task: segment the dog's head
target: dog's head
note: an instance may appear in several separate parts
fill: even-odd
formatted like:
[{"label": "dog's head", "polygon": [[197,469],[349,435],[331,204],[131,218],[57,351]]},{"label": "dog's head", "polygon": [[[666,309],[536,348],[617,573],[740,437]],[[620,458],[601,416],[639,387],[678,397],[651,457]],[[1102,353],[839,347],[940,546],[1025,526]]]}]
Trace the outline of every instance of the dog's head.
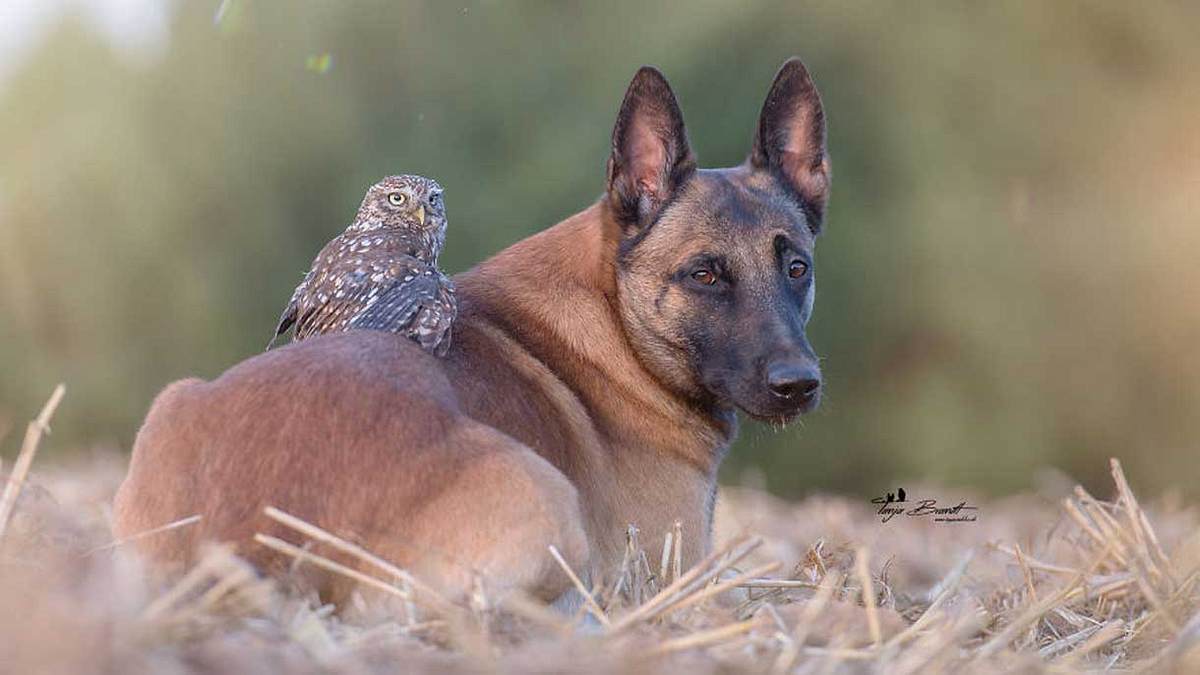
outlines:
[{"label": "dog's head", "polygon": [[825,147],[824,117],[819,95],[803,63],[794,58],[782,66],[765,100],[748,160],[737,168],[697,170],[675,96],[660,71],[643,67],[630,83],[615,126],[606,197],[608,211],[620,230],[616,272],[621,318],[641,361],[664,383],[688,396],[723,406],[736,406],[757,419],[782,422],[817,406],[822,391],[818,360],[804,332],[814,305],[814,241],[820,229],[830,186],[830,166]]}]

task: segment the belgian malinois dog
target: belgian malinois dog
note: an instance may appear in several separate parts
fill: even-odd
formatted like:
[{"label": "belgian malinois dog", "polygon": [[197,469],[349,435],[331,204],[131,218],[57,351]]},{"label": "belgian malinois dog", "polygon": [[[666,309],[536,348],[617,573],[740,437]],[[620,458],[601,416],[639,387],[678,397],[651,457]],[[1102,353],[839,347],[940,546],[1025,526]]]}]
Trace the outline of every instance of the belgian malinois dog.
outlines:
[{"label": "belgian malinois dog", "polygon": [[546,549],[554,544],[574,569],[595,579],[618,569],[629,524],[639,526],[645,541],[659,541],[677,519],[683,522],[683,564],[697,563],[710,546],[717,468],[737,431],[735,410],[778,424],[816,407],[822,390],[818,361],[804,333],[814,302],[813,253],[831,184],[823,111],[817,90],[800,60],[785,62],[769,90],[746,162],[730,169],[698,170],[675,96],[661,72],[642,67],[628,87],[615,124],[605,192],[597,203],[549,229],[523,240],[456,278],[460,305],[451,352],[439,360],[402,337],[363,330],[323,336],[252,357],[210,382],[192,379],[175,382],[158,395],[136,440],[128,475],[115,498],[115,534],[122,539],[198,513],[199,524],[138,539],[139,550],[167,567],[189,564],[203,541],[234,541],[240,552],[270,572],[286,561],[251,540],[256,531],[303,543],[261,513],[270,504],[348,538],[456,596],[482,576],[490,592],[516,588],[552,599],[571,586]]}]

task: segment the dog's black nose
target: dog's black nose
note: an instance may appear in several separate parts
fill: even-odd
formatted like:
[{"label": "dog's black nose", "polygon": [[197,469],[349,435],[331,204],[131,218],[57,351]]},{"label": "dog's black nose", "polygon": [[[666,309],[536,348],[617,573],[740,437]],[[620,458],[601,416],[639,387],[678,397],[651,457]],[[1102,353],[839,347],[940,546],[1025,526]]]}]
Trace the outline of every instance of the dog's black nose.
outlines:
[{"label": "dog's black nose", "polygon": [[808,399],[814,397],[821,385],[819,372],[814,368],[794,361],[782,361],[768,366],[766,376],[768,387],[773,394],[779,397],[789,399]]}]

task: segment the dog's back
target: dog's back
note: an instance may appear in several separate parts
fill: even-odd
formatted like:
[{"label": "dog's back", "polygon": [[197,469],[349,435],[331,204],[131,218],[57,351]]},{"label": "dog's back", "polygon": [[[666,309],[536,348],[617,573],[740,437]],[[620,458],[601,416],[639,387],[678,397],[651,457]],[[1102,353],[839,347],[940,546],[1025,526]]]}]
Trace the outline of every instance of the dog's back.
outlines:
[{"label": "dog's back", "polygon": [[[555,543],[579,563],[587,558],[575,491],[563,476],[525,446],[461,414],[438,361],[407,340],[387,333],[359,331],[319,337],[254,357],[210,382],[192,379],[175,383],[159,394],[136,441],[129,473],[115,500],[116,536],[127,538],[184,517],[201,515],[198,525],[146,537],[137,543],[143,552],[168,568],[180,568],[193,562],[202,540],[233,541],[245,557],[270,570],[285,561],[250,542],[256,531],[293,539],[261,513],[270,504],[368,547],[385,558],[417,572],[452,594],[462,592],[475,572],[554,596],[564,585],[537,561],[515,560],[509,551],[536,550],[541,561],[546,541]],[[479,560],[487,560],[495,569],[476,569]]]}]

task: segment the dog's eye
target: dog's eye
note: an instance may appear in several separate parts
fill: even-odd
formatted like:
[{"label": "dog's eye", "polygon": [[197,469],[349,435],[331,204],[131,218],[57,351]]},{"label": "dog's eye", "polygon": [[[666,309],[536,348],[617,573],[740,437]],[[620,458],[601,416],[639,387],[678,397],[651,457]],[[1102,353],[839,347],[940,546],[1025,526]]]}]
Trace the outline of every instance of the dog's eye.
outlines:
[{"label": "dog's eye", "polygon": [[807,272],[809,267],[805,262],[798,260],[790,262],[788,270],[789,277],[796,279],[802,278]]},{"label": "dog's eye", "polygon": [[717,276],[710,271],[703,269],[692,272],[691,277],[696,281],[702,284],[710,286],[715,284],[717,280]]},{"label": "dog's eye", "polygon": [[388,193],[388,199],[389,203],[395,206],[400,206],[404,204],[406,200],[406,196],[402,193],[398,192]]}]

